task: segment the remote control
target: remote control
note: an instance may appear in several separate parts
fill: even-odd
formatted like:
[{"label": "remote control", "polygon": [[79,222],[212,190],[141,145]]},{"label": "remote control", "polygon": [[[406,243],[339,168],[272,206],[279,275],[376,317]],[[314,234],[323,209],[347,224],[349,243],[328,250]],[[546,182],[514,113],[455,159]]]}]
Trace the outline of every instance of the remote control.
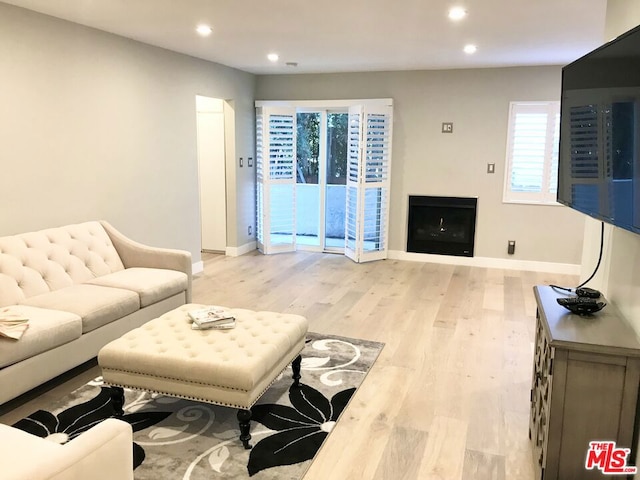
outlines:
[{"label": "remote control", "polygon": [[598,302],[595,298],[585,297],[565,297],[557,299],[557,303],[574,313],[585,315],[597,312],[607,305],[603,302]]}]

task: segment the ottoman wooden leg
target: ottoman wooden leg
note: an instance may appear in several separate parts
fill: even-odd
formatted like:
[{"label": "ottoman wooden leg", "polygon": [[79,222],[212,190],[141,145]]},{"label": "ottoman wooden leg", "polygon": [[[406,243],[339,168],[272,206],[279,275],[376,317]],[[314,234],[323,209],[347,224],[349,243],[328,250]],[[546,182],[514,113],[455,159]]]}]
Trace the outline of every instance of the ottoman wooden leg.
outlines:
[{"label": "ottoman wooden leg", "polygon": [[116,417],[120,417],[124,415],[123,407],[125,402],[124,393],[124,389],[116,386],[110,387],[111,393],[111,397]]},{"label": "ottoman wooden leg", "polygon": [[292,365],[294,383],[293,386],[299,388],[300,386],[299,380],[301,379],[301,375],[300,373],[301,367],[301,363],[302,359],[300,355],[293,360]]},{"label": "ottoman wooden leg", "polygon": [[250,421],[252,414],[250,410],[246,410],[240,409],[237,413],[237,417],[239,422],[240,432],[240,439],[243,444],[245,449],[250,449],[252,448],[249,442],[251,438],[250,431]]}]

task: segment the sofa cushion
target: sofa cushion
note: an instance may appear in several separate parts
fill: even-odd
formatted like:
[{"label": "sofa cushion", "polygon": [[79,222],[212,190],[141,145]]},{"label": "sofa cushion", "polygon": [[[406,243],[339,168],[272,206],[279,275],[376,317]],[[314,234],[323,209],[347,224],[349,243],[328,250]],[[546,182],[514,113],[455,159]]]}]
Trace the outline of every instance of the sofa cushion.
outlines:
[{"label": "sofa cushion", "polygon": [[82,332],[86,333],[129,314],[140,308],[140,301],[137,293],[129,290],[86,284],[72,286],[59,290],[27,298],[21,304],[71,312],[80,316],[82,320]]},{"label": "sofa cushion", "polygon": [[82,322],[80,317],[76,314],[64,311],[46,309],[23,305],[8,306],[11,312],[22,314],[29,319],[29,327],[19,341],[0,337],[0,369],[67,343],[80,337],[82,333]]},{"label": "sofa cushion", "polygon": [[99,222],[95,221],[4,237],[0,237],[0,306],[16,304],[29,297],[53,291],[124,269],[123,264],[107,233]]},{"label": "sofa cushion", "polygon": [[187,290],[188,282],[188,278],[185,273],[172,270],[153,268],[127,268],[127,269],[107,275],[102,276],[87,282],[88,284],[119,288],[135,291],[139,295],[141,307],[145,307],[176,294]]}]

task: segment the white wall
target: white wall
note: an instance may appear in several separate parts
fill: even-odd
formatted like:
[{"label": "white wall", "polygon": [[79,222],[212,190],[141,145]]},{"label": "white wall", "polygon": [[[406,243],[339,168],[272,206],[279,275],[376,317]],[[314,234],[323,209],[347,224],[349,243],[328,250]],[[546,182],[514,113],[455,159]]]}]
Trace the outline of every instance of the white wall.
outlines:
[{"label": "white wall", "polygon": [[[406,241],[408,196],[412,194],[479,197],[475,256],[520,260],[574,264],[580,264],[584,221],[583,216],[565,207],[502,204],[509,102],[517,100],[558,100],[560,96],[561,67],[533,67],[440,71],[418,71],[309,75],[257,76],[256,98],[260,100],[317,100],[359,98],[394,98],[394,125],[390,235],[390,250],[406,251]],[[441,122],[454,122],[453,134],[441,134]],[[516,255],[507,255],[507,240],[516,240]],[[486,174],[487,163],[496,163],[496,174]]]},{"label": "white wall", "polygon": [[640,24],[640,2],[633,0],[608,0],[607,4],[605,28],[605,42],[609,41],[621,34],[635,27]]},{"label": "white wall", "polygon": [[[200,237],[197,175],[195,98],[197,94],[230,100],[235,108],[235,153],[239,156],[252,156],[254,149],[254,76],[234,69],[149,46],[127,39],[0,3],[0,179],[0,236],[93,219],[106,219],[124,233],[141,242],[191,251],[194,262],[200,261]],[[238,220],[229,229],[229,245],[241,245],[249,241],[246,224],[253,224],[252,212],[244,209],[253,199],[254,172],[244,169],[236,172],[236,159],[230,158],[227,165],[229,218]]]}]

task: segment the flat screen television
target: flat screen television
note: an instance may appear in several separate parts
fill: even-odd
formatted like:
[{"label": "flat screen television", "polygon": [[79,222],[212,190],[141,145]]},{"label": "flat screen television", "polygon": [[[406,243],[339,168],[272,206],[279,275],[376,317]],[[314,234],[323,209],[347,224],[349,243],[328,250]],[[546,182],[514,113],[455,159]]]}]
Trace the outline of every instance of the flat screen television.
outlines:
[{"label": "flat screen television", "polygon": [[640,25],[563,68],[562,77],[560,140],[557,200],[561,203],[600,220],[640,234]]}]

